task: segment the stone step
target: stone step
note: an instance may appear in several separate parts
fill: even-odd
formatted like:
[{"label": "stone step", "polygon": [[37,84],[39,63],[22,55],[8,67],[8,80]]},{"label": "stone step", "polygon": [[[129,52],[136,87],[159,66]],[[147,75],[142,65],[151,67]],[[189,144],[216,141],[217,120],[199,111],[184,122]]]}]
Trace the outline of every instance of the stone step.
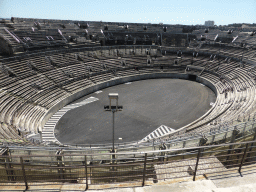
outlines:
[{"label": "stone step", "polygon": [[56,114],[50,119],[55,119],[60,117],[64,115],[62,114]]},{"label": "stone step", "polygon": [[53,124],[45,125],[44,128],[48,128],[55,127],[56,123]]},{"label": "stone step", "polygon": [[48,134],[49,133],[53,134],[53,132],[51,131],[44,131],[43,130],[42,135],[44,134]]},{"label": "stone step", "polygon": [[55,139],[54,135],[50,133],[48,134],[42,134],[42,138],[49,138],[47,137],[54,138]]},{"label": "stone step", "polygon": [[53,119],[49,120],[46,124],[53,124],[57,121],[55,120],[51,120]]},{"label": "stone step", "polygon": [[47,141],[48,140],[56,140],[55,137],[42,137],[42,140],[46,141],[45,140]]},{"label": "stone step", "polygon": [[53,127],[44,127],[43,131],[44,130],[53,130],[55,128]]},{"label": "stone step", "polygon": [[49,128],[54,127],[54,126],[50,124],[51,125],[45,125],[44,128]]},{"label": "stone step", "polygon": [[53,130],[52,132],[53,128],[52,130],[44,130],[43,129],[42,134],[47,133],[53,133]]}]

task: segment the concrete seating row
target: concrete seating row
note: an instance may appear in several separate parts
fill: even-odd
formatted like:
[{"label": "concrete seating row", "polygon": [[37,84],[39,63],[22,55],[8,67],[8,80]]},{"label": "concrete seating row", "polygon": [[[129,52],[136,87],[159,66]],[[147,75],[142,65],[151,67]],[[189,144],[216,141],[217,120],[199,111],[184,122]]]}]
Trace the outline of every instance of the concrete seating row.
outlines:
[{"label": "concrete seating row", "polygon": [[223,46],[223,45],[218,47],[218,45],[203,44],[200,50],[203,51],[209,52],[215,54],[220,54],[229,57],[239,58],[239,59],[243,58],[249,60],[253,59],[252,58],[255,54],[255,50],[242,47],[227,46]]},{"label": "concrete seating row", "polygon": [[2,65],[4,65],[5,69],[6,69],[13,73],[11,74],[14,76],[18,79],[22,79],[28,77],[32,75],[35,75],[36,73],[28,67],[26,63],[28,61],[25,59],[26,60],[9,59],[3,59],[2,61]]},{"label": "concrete seating row", "polygon": [[[242,69],[238,68],[236,74],[240,74],[238,78],[232,80],[232,82],[234,86],[234,92],[232,93],[227,93],[229,94],[228,98],[232,101],[230,107],[220,116],[216,118],[213,122],[215,122],[214,124],[210,124],[204,125],[199,128],[189,132],[190,134],[195,133],[206,133],[213,128],[218,125],[226,123],[230,124],[230,122],[234,123],[238,118],[241,115],[245,114],[249,115],[253,112],[254,108],[252,107],[255,103],[255,90],[254,83],[248,74]],[[241,89],[241,85],[243,87],[247,87],[247,89]],[[222,101],[224,101],[223,98]]]},{"label": "concrete seating row", "polygon": [[[252,107],[255,103],[255,84],[254,80],[247,71],[248,66],[240,67],[238,62],[233,61],[228,64],[220,64],[225,66],[219,68],[216,73],[219,73],[219,76],[214,75],[209,73],[203,72],[200,76],[207,79],[213,83],[217,89],[219,95],[216,101],[215,106],[217,105],[210,114],[203,120],[198,121],[198,123],[191,126],[188,128],[190,129],[189,134],[202,133],[207,133],[213,127],[217,124],[230,121],[236,121],[238,116],[242,114],[248,114],[252,113],[254,109]],[[220,82],[220,76],[224,76],[222,75],[226,73],[225,77],[227,81],[224,84]],[[227,93],[227,97],[224,96],[223,91],[224,89],[230,90],[231,86],[233,88],[233,92],[229,91]],[[204,124],[204,122],[208,120],[212,118],[213,125],[212,123]],[[197,127],[197,128],[193,130],[193,127]],[[216,114],[216,117],[213,116]],[[218,122],[220,123],[213,123]]]}]

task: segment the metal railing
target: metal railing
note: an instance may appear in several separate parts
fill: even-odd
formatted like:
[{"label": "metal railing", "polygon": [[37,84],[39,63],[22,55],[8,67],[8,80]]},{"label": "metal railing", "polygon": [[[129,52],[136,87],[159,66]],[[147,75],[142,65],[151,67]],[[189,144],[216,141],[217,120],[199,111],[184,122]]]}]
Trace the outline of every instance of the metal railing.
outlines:
[{"label": "metal railing", "polygon": [[15,184],[15,186],[25,186],[27,190],[31,186],[43,186],[48,185],[49,189],[54,185],[69,185],[73,184],[80,185],[86,190],[92,185],[96,188],[108,187],[129,186],[138,186],[151,185],[155,183],[159,183],[165,181],[173,181],[181,179],[186,180],[195,180],[204,177],[210,178],[219,176],[223,174],[238,173],[243,174],[243,170],[255,170],[255,164],[256,153],[255,142],[255,136],[253,141],[196,147],[188,148],[165,150],[150,151],[144,152],[120,153],[90,154],[62,154],[61,150],[54,154],[40,155],[10,155],[7,149],[5,154],[0,157],[0,185]]}]

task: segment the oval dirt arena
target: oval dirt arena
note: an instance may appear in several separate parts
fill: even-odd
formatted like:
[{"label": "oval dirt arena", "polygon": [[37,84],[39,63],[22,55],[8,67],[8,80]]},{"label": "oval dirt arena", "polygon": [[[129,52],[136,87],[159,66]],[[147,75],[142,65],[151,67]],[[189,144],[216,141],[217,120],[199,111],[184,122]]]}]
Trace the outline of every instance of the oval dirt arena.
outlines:
[{"label": "oval dirt arena", "polygon": [[199,83],[192,81],[177,79],[151,79],[147,80],[136,81],[109,87],[88,95],[74,102],[74,104],[90,97],[98,98],[98,100],[80,107],[68,111],[59,121],[55,129],[55,136],[62,144],[103,144],[112,142],[112,112],[104,111],[104,105],[109,105],[108,93],[119,93],[119,105],[123,105],[123,110],[119,112],[115,113],[115,142],[128,142],[141,140],[160,126],[164,125],[174,129],[180,128],[195,120],[207,112],[211,108],[210,104],[215,102],[216,96],[210,88]]}]

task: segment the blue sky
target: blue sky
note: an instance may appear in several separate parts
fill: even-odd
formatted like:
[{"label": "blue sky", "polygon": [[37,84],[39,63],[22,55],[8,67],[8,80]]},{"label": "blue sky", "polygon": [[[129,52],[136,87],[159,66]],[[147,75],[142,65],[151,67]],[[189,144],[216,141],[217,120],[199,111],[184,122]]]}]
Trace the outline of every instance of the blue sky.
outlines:
[{"label": "blue sky", "polygon": [[135,1],[137,0],[128,0],[124,1],[120,0],[92,0],[88,1],[82,0],[6,0],[0,0],[0,18],[20,17],[29,18],[38,18],[72,20],[99,21],[116,22],[150,23],[181,24],[204,24],[204,21],[209,20],[214,20],[217,25],[224,25],[234,23],[256,23],[256,0],[189,0],[181,0],[173,1],[161,0],[157,1],[147,0]]}]

